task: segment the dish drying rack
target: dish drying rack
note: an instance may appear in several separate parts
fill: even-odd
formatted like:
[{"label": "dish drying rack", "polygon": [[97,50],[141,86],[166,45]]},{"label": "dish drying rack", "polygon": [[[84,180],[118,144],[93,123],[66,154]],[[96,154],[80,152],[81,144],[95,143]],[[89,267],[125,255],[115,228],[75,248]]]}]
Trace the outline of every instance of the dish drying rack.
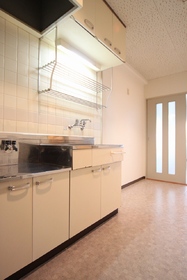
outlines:
[{"label": "dish drying rack", "polygon": [[[97,81],[98,73],[96,73],[96,79],[93,79],[59,62],[57,58],[57,28],[55,28],[55,47],[54,45],[55,53],[54,59],[45,65],[39,66],[38,76],[38,93],[53,97],[62,99],[84,105],[92,108],[99,109],[107,107],[107,103],[111,90],[112,89]],[[102,95],[104,92],[106,95],[103,102]],[[43,77],[45,81],[45,85],[42,81]]]}]

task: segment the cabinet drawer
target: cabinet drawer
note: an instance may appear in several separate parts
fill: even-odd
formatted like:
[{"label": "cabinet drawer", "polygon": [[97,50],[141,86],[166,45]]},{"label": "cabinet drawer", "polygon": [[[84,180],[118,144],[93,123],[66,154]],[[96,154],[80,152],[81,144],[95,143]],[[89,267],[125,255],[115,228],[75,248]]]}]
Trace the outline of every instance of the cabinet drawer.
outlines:
[{"label": "cabinet drawer", "polygon": [[121,161],[123,160],[123,148],[114,148],[112,149],[104,148],[102,149],[93,149],[92,158],[92,165],[95,166],[109,163]]},{"label": "cabinet drawer", "polygon": [[83,149],[79,150],[73,150],[73,169],[76,169],[88,167],[92,166],[92,150],[90,149]]}]

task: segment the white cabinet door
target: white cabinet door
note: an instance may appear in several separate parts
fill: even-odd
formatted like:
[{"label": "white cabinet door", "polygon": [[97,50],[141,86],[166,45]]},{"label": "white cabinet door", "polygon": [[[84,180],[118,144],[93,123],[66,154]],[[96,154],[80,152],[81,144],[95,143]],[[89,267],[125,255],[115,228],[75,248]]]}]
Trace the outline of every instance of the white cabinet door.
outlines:
[{"label": "white cabinet door", "polygon": [[32,179],[26,180],[18,180],[7,182],[0,183],[0,279],[4,279],[14,273],[28,264],[32,262]]},{"label": "white cabinet door", "polygon": [[100,192],[101,170],[100,166],[95,168],[89,168],[77,170],[73,170],[71,173],[70,182],[70,237],[75,235],[91,225],[100,219]]},{"label": "white cabinet door", "polygon": [[90,32],[90,33],[94,35],[95,33],[95,1],[93,0],[84,0],[83,3],[83,8],[82,8],[77,12],[73,14],[73,16],[77,22]]},{"label": "white cabinet door", "polygon": [[80,150],[73,150],[73,169],[76,169],[88,167],[92,166],[92,149],[82,149]]},{"label": "white cabinet door", "polygon": [[33,260],[35,260],[59,245],[65,241],[69,238],[69,172],[60,173],[51,175],[37,177],[33,179]]},{"label": "white cabinet door", "polygon": [[108,164],[104,166],[102,166],[101,189],[101,218],[105,217],[107,215],[117,209],[118,209],[121,203],[121,162],[115,162],[117,163]]},{"label": "white cabinet door", "polygon": [[126,58],[126,29],[125,27],[115,15],[113,13],[113,43],[112,48],[115,54],[120,57],[124,62]]},{"label": "white cabinet door", "polygon": [[112,48],[112,40],[113,42],[112,33],[112,12],[103,1],[104,0],[96,0],[96,29],[95,34],[99,41],[100,41],[105,45],[110,48]]}]

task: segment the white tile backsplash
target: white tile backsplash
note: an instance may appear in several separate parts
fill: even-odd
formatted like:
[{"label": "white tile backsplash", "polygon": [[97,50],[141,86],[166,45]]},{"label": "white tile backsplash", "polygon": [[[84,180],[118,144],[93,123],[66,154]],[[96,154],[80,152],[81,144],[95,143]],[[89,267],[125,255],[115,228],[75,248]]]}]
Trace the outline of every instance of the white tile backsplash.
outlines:
[{"label": "white tile backsplash", "polygon": [[25,87],[17,85],[17,97],[22,98],[30,99],[29,98],[29,91],[28,87]]},{"label": "white tile backsplash", "polygon": [[2,68],[0,68],[0,81],[4,81],[4,69]]},{"label": "white tile backsplash", "polygon": [[5,57],[9,58],[13,60],[17,60],[17,49],[16,48],[11,46],[12,45],[6,45],[5,50]]},{"label": "white tile backsplash", "polygon": [[18,47],[19,53],[23,53],[27,55],[29,54],[29,41],[27,42],[21,39],[19,39],[18,43]]},{"label": "white tile backsplash", "polygon": [[4,118],[8,120],[14,120],[15,122],[16,118],[16,108],[12,108],[12,107],[5,106],[4,109]]},{"label": "white tile backsplash", "polygon": [[6,20],[5,23],[5,27],[6,31],[5,29],[6,34],[9,33],[15,36],[16,34],[17,36],[17,30],[18,30],[17,26],[10,22]]},{"label": "white tile backsplash", "polygon": [[28,133],[38,133],[38,122],[33,122],[29,121],[28,126]]},{"label": "white tile backsplash", "polygon": [[6,34],[5,41],[6,47],[9,46],[10,46],[15,49],[17,48],[17,38],[15,33],[14,35],[7,32]]},{"label": "white tile backsplash", "polygon": [[4,96],[0,91],[0,106],[2,106],[3,108],[3,104]]},{"label": "white tile backsplash", "polygon": [[[0,55],[3,56],[4,56],[4,42],[1,42],[2,41],[1,38],[2,40],[1,35],[1,31],[0,33],[0,41],[1,39],[0,43]],[[2,68],[2,66],[4,65],[0,64]]]},{"label": "white tile backsplash", "polygon": [[17,132],[16,127],[16,121],[4,119],[3,126],[3,131],[10,132]]},{"label": "white tile backsplash", "polygon": [[20,109],[28,111],[29,106],[29,102],[28,99],[24,98],[19,98],[18,96],[17,101],[17,109]]},{"label": "white tile backsplash", "polygon": [[0,119],[4,118],[3,117],[3,104],[0,103]]},{"label": "white tile backsplash", "polygon": [[16,73],[17,69],[17,61],[9,58],[7,57],[5,57],[5,61],[4,65],[5,69],[13,72]]},{"label": "white tile backsplash", "polygon": [[20,63],[18,60],[18,74],[26,76],[28,75],[28,65],[26,64]]},{"label": "white tile backsplash", "polygon": [[9,95],[8,94],[4,96],[4,106],[6,110],[6,107],[15,108],[16,110],[16,104],[17,100],[15,96]]},{"label": "white tile backsplash", "polygon": [[18,51],[18,61],[23,64],[25,64],[29,66],[29,55],[27,53],[23,52],[22,53],[19,49]]},{"label": "white tile backsplash", "polygon": [[16,120],[19,121],[27,122],[29,120],[28,111],[26,110],[21,109],[17,109],[16,114]]},{"label": "white tile backsplash", "polygon": [[3,35],[5,32],[4,33],[5,30],[5,19],[4,19],[0,17],[0,31],[3,31]]},{"label": "white tile backsplash", "polygon": [[4,94],[5,96],[8,95],[16,96],[17,91],[17,87],[16,83],[12,84],[14,83],[5,82],[4,87]]},{"label": "white tile backsplash", "polygon": [[[101,137],[101,130],[102,112],[76,103],[52,97],[48,97],[43,94],[38,94],[38,79],[39,39],[13,24],[0,17],[0,111],[0,130],[10,132],[47,133],[53,134],[76,135],[80,135],[96,137],[98,144]],[[43,65],[55,59],[54,47],[49,46],[46,42],[41,42],[42,50],[41,61]],[[82,132],[79,127],[69,130],[67,127],[75,122],[75,119],[81,119],[88,118],[92,120],[92,123],[87,123],[85,128]],[[46,74],[41,83],[42,88],[49,88],[50,75]],[[83,92],[79,90],[78,97],[84,96]],[[59,82],[56,85],[60,91],[62,86]],[[94,75],[90,71],[89,76]],[[96,119],[96,125],[94,123]]]},{"label": "white tile backsplash", "polygon": [[5,68],[5,80],[4,78],[5,83],[9,83],[16,84],[17,82],[17,73],[12,71],[6,70]]},{"label": "white tile backsplash", "polygon": [[26,133],[27,131],[28,133],[28,122],[21,121],[17,121],[16,124],[16,130],[17,132],[21,131]]},{"label": "white tile backsplash", "polygon": [[19,41],[24,41],[26,45],[29,44],[29,33],[24,30],[20,28],[18,28],[18,37]]},{"label": "white tile backsplash", "polygon": [[18,85],[23,87],[27,87],[27,89],[29,84],[29,80],[28,76],[24,75],[22,75],[18,73],[17,78],[18,76]]}]

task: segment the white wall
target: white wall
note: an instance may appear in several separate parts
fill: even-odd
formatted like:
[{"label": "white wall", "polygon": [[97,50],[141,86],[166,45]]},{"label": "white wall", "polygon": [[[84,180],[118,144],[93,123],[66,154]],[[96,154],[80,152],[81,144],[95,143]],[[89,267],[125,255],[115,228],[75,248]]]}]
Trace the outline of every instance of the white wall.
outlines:
[{"label": "white wall", "polygon": [[157,97],[174,94],[183,93],[187,92],[187,72],[183,72],[181,73],[180,73],[164,77],[156,79],[149,81],[147,85],[145,87],[145,95],[147,99],[150,98]]},{"label": "white wall", "polygon": [[103,78],[106,85],[110,84],[111,74],[113,70],[113,89],[108,102],[108,108],[103,111],[103,143],[123,144],[125,152],[124,159],[122,166],[122,185],[129,183],[145,175],[146,155],[146,102],[144,94],[144,90],[145,80],[142,79],[125,64],[114,68],[104,71]]}]

